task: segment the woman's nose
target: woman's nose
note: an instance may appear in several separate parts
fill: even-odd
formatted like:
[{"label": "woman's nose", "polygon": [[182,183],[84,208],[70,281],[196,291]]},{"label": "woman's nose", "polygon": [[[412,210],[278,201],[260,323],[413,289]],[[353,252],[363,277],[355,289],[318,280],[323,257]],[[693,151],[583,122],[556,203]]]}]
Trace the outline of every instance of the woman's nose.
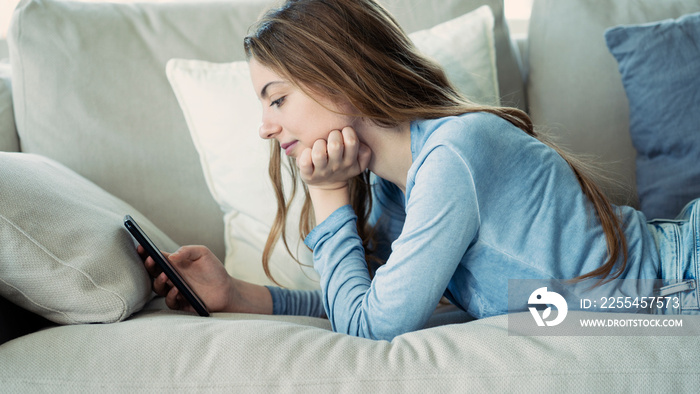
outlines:
[{"label": "woman's nose", "polygon": [[275,137],[281,130],[280,126],[272,122],[271,122],[264,119],[259,128],[259,134],[261,138],[266,139],[270,139]]}]

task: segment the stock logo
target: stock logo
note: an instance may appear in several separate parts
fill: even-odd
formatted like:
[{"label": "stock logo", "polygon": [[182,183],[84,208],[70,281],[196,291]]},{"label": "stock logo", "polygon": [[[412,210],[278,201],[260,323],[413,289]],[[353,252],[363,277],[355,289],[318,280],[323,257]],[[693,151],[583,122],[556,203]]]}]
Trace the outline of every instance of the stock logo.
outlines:
[{"label": "stock logo", "polygon": [[[547,305],[546,309],[543,310],[541,316],[536,307],[530,306],[529,309],[538,326],[555,326],[561,323],[565,318],[568,311],[568,307],[565,299],[559,294],[555,292],[547,291],[547,287],[542,287],[534,291],[530,296],[528,300],[528,305]],[[546,320],[550,317],[552,310],[551,304],[557,309],[557,317],[551,320]]]}]

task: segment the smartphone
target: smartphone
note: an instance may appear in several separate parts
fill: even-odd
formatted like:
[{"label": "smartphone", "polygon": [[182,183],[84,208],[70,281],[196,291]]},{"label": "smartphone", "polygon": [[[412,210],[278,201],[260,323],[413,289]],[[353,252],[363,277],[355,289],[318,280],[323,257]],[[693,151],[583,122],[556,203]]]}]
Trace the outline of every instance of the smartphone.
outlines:
[{"label": "smartphone", "polygon": [[172,265],[170,261],[164,256],[160,250],[143,231],[136,222],[129,214],[124,217],[124,226],[161,268],[170,280],[177,288],[182,295],[192,306],[200,316],[209,316],[209,313],[205,305]]}]

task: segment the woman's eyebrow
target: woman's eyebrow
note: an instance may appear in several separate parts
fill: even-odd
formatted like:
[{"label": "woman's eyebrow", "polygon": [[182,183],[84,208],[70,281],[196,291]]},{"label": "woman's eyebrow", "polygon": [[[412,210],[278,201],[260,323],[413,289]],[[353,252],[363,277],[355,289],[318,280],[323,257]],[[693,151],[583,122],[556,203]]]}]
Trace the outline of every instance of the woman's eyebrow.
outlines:
[{"label": "woman's eyebrow", "polygon": [[265,86],[261,89],[260,96],[263,100],[264,99],[266,98],[268,93],[267,92],[268,87],[271,85],[279,83],[284,83],[284,81],[271,81],[264,85]]}]

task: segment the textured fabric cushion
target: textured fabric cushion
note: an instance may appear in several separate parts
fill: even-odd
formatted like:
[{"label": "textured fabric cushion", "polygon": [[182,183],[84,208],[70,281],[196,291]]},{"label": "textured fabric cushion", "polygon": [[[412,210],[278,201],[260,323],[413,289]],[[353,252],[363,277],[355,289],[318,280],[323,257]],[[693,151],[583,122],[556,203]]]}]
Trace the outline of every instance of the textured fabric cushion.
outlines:
[{"label": "textured fabric cushion", "polygon": [[33,154],[0,152],[0,263],[0,295],[20,306],[54,322],[64,324],[120,321],[139,310],[151,296],[151,284],[140,258],[136,253],[133,239],[121,223],[124,214],[132,214],[163,250],[172,251],[178,246],[134,209],[55,161]]},{"label": "textured fabric cushion", "polygon": [[[225,214],[227,253],[225,261],[228,271],[236,277],[258,284],[272,284],[263,271],[261,263],[263,249],[274,218],[276,203],[267,172],[269,157],[269,142],[260,139],[257,131],[261,117],[260,104],[252,88],[247,63],[241,62],[215,64],[203,61],[175,59],[168,63],[167,73],[188,122],[191,134],[200,156],[203,171],[211,192]],[[477,100],[491,104],[498,103],[498,89],[492,31],[493,17],[488,7],[484,6],[474,11],[425,31],[410,34],[419,49],[445,66],[447,73],[462,93]],[[288,254],[280,241],[269,263],[275,281],[286,287],[303,289],[318,288],[318,277],[312,266],[311,253],[302,243],[294,218],[298,218],[303,199],[297,198],[290,211],[288,239],[298,258],[305,266],[300,267]],[[291,180],[288,176],[286,190],[290,190]]]},{"label": "textured fabric cushion", "polygon": [[635,202],[635,162],[636,152],[632,144],[629,132],[629,108],[615,59],[609,54],[603,34],[607,28],[623,24],[636,24],[661,20],[700,11],[700,2],[684,0],[610,0],[600,1],[578,0],[535,0],[532,11],[528,39],[529,53],[527,57],[529,70],[527,94],[530,113],[535,124],[553,132],[561,145],[577,153],[594,156],[620,185],[609,185],[607,190],[617,203]]},{"label": "textured fabric cushion", "polygon": [[630,107],[630,133],[638,155],[636,161],[636,180],[641,209],[649,218],[674,218],[689,201],[700,196],[700,13],[694,13],[675,20],[667,20],[656,23],[616,27],[607,31],[605,36],[607,44],[612,54],[617,60]]},{"label": "textured fabric cushion", "polygon": [[[109,391],[113,392],[198,391],[225,392],[305,392],[440,393],[467,392],[696,392],[699,382],[699,336],[550,336],[534,337],[509,335],[506,315],[466,323],[442,326],[401,335],[390,342],[368,340],[331,332],[327,321],[313,318],[217,314],[207,319],[164,312],[142,312],[134,319],[110,325],[85,325],[56,327],[23,337],[0,346],[0,384],[6,392],[44,391],[59,392]],[[597,317],[601,314],[571,311],[567,318]],[[684,321],[690,325],[700,325],[700,316],[685,316]]]},{"label": "textured fabric cushion", "polygon": [[11,79],[11,65],[0,60],[0,151],[10,151],[15,152],[19,150],[19,142],[15,125],[12,102]]},{"label": "textured fabric cushion", "polygon": [[494,23],[493,15],[489,7],[483,6],[471,12],[431,28],[410,34],[411,39],[421,52],[434,59],[444,67],[448,77],[456,86],[459,91],[475,102],[485,104],[500,105],[495,46],[493,31]]},{"label": "textured fabric cushion", "polygon": [[[266,276],[262,267],[262,253],[275,213],[276,203],[272,186],[268,176],[269,142],[260,138],[257,132],[261,117],[260,104],[252,88],[247,62],[213,63],[196,60],[173,59],[168,63],[167,74],[190,127],[192,138],[200,154],[201,166],[211,193],[224,213],[226,248],[225,264],[228,272],[235,277],[257,284],[273,284]],[[303,289],[318,288],[318,277],[311,265],[311,253],[297,237],[289,237],[291,249],[307,267],[300,266],[290,258],[281,242],[277,246],[270,260],[271,273],[277,282],[285,287]],[[292,218],[299,217],[300,207],[297,201],[289,210]],[[292,234],[299,234],[290,220],[287,230]],[[291,189],[288,181],[286,190]]]}]

